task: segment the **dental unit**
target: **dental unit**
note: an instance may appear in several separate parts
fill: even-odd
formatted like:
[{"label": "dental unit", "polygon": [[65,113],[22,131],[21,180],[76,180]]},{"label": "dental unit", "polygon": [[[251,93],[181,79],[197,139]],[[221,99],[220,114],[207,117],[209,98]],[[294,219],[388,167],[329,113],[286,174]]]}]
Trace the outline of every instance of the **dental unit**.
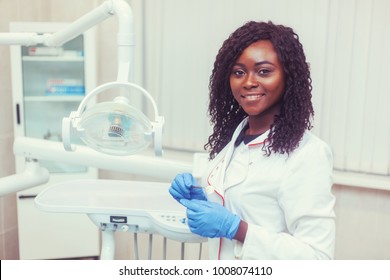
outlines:
[{"label": "dental unit", "polygon": [[[117,37],[118,55],[118,67],[117,80],[101,85],[85,95],[79,106],[78,110],[63,119],[62,128],[62,143],[25,137],[15,138],[13,149],[14,155],[26,158],[25,172],[0,179],[0,196],[47,183],[49,179],[49,172],[39,165],[39,160],[44,160],[81,165],[151,177],[163,180],[171,180],[178,173],[194,171],[195,164],[162,158],[162,146],[161,141],[164,118],[159,115],[157,107],[151,95],[143,88],[131,82],[133,78],[134,45],[133,18],[131,7],[123,0],[107,1],[61,30],[51,34],[19,33],[0,33],[0,44],[32,46],[40,44],[50,47],[58,47],[115,14],[118,18],[118,33]],[[157,233],[167,238],[183,242],[203,243],[204,239],[191,233],[186,224],[185,208],[177,203],[169,196],[167,183],[111,180],[74,180],[53,184],[40,193],[35,199],[36,206],[41,210],[50,212],[85,213],[100,228],[102,235],[101,259],[114,259],[115,245],[114,232],[119,231],[126,231],[135,233],[134,242],[139,231],[151,234]],[[131,105],[130,98],[136,91],[150,102],[153,108],[154,117],[152,121],[140,111]],[[89,101],[98,95],[114,88],[119,95],[112,101],[103,102],[90,106]],[[141,156],[136,154],[148,148],[153,141],[155,156]],[[74,145],[71,141],[79,137],[86,145]]]}]

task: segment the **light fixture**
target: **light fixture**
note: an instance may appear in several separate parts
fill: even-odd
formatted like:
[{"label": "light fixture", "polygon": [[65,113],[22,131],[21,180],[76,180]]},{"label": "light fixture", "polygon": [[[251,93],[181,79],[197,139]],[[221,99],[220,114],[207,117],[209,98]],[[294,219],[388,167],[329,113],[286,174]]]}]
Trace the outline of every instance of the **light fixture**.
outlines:
[{"label": "light fixture", "polygon": [[[164,118],[158,114],[157,107],[152,97],[144,88],[132,83],[134,72],[134,53],[135,39],[132,9],[125,0],[107,0],[97,7],[60,30],[50,34],[32,33],[0,33],[0,45],[15,45],[32,46],[40,44],[49,47],[58,47],[112,16],[116,15],[118,21],[117,44],[118,55],[117,57],[118,69],[116,81],[104,84],[89,92],[81,102],[77,111],[71,113],[69,117],[63,119],[63,145],[67,151],[57,145],[58,143],[25,137],[17,137],[14,142],[14,155],[26,157],[26,172],[0,179],[0,196],[46,183],[49,179],[49,174],[44,168],[39,166],[38,160],[51,160],[115,170],[139,172],[143,173],[150,167],[157,158],[149,158],[144,161],[142,157],[134,155],[147,147],[153,142],[156,155],[162,155],[162,145],[161,141]],[[152,103],[155,118],[151,120],[132,105],[131,100],[136,90]],[[92,98],[106,90],[116,90],[121,93],[112,102],[102,102],[95,105],[90,102]],[[160,169],[148,171],[152,174],[157,172],[159,176],[172,176],[166,169],[173,170],[180,169],[180,164],[168,164],[159,162]],[[74,145],[70,142],[79,136],[92,150],[83,145]],[[49,158],[52,156],[48,150],[53,144],[55,148],[55,158]],[[115,157],[118,155],[132,155],[132,157]],[[77,153],[65,152],[77,149]],[[130,167],[126,165],[138,162]],[[28,146],[34,144],[33,148]]]},{"label": "light fixture", "polygon": [[[74,147],[71,143],[73,138],[79,138],[88,146],[99,152],[112,155],[130,155],[138,153],[146,148],[154,141],[155,155],[162,156],[162,146],[161,141],[164,118],[158,114],[158,110],[155,102],[150,94],[143,88],[135,84],[127,82],[111,82],[102,85],[96,88],[87,95],[80,104],[77,111],[72,112],[68,118],[64,118],[62,130],[64,148],[68,151],[74,151]],[[131,105],[129,101],[135,90],[139,92],[152,104],[154,112],[154,120],[152,121],[144,114],[139,110]],[[92,98],[104,92],[113,88],[120,89],[125,89],[129,96],[121,95],[115,97],[113,101],[97,103],[98,104],[87,107]]]}]

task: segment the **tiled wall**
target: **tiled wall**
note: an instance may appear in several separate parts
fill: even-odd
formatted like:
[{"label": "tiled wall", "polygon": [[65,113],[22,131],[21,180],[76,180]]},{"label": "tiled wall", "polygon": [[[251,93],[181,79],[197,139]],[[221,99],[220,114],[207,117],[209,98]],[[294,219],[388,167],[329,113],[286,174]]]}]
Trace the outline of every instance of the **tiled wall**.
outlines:
[{"label": "tiled wall", "polygon": [[[12,106],[12,102],[10,70],[10,49],[6,46],[0,46],[0,159],[0,178],[14,173],[14,159],[12,151],[13,135]],[[18,237],[16,211],[16,205],[15,194],[0,197],[0,259],[18,259]],[[0,32],[7,32],[9,21],[15,20],[20,16],[19,1],[8,1],[0,0]]]}]

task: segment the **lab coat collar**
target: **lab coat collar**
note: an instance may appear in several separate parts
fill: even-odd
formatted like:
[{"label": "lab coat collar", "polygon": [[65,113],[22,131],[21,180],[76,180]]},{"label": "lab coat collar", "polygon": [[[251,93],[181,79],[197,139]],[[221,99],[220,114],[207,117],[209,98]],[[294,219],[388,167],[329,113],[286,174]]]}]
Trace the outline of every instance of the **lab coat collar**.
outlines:
[{"label": "lab coat collar", "polygon": [[[232,137],[232,139],[230,143],[228,144],[231,151],[230,157],[231,157],[234,150],[235,144],[239,141],[238,139],[242,133],[243,129],[248,126],[248,118],[245,118],[237,127]],[[250,147],[251,147],[264,144],[269,134],[270,130],[268,130],[254,139],[246,145]]]},{"label": "lab coat collar", "polygon": [[[232,186],[224,186],[225,173],[228,166],[232,158],[235,148],[235,143],[241,132],[248,123],[248,118],[245,118],[237,127],[233,135],[231,141],[227,145],[224,150],[226,151],[224,155],[220,158],[215,166],[211,171],[209,175],[207,180],[209,185],[213,185],[222,196],[224,193],[224,189],[227,189]],[[258,146],[264,144],[268,136],[269,130],[261,135],[257,138],[246,144],[249,148]],[[246,178],[246,174],[237,174],[241,176],[237,176],[238,181],[235,183],[238,183]]]}]

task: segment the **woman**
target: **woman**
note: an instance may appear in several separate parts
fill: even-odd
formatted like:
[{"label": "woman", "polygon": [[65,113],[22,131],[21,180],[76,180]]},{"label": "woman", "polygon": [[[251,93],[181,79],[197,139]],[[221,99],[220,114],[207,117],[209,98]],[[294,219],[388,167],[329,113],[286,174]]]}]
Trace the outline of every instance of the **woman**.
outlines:
[{"label": "woman", "polygon": [[209,148],[211,160],[201,186],[212,186],[215,191],[212,195],[205,194],[191,174],[178,174],[170,187],[170,194],[187,208],[188,224],[192,232],[209,238],[209,256],[213,259],[332,259],[334,254],[335,226],[333,210],[335,199],[331,192],[332,182],[332,155],[328,146],[310,132],[313,109],[311,101],[311,81],[309,68],[299,38],[291,28],[269,22],[248,22],[230,35],[218,53],[210,80],[210,96],[209,111],[214,128],[205,148]]}]

